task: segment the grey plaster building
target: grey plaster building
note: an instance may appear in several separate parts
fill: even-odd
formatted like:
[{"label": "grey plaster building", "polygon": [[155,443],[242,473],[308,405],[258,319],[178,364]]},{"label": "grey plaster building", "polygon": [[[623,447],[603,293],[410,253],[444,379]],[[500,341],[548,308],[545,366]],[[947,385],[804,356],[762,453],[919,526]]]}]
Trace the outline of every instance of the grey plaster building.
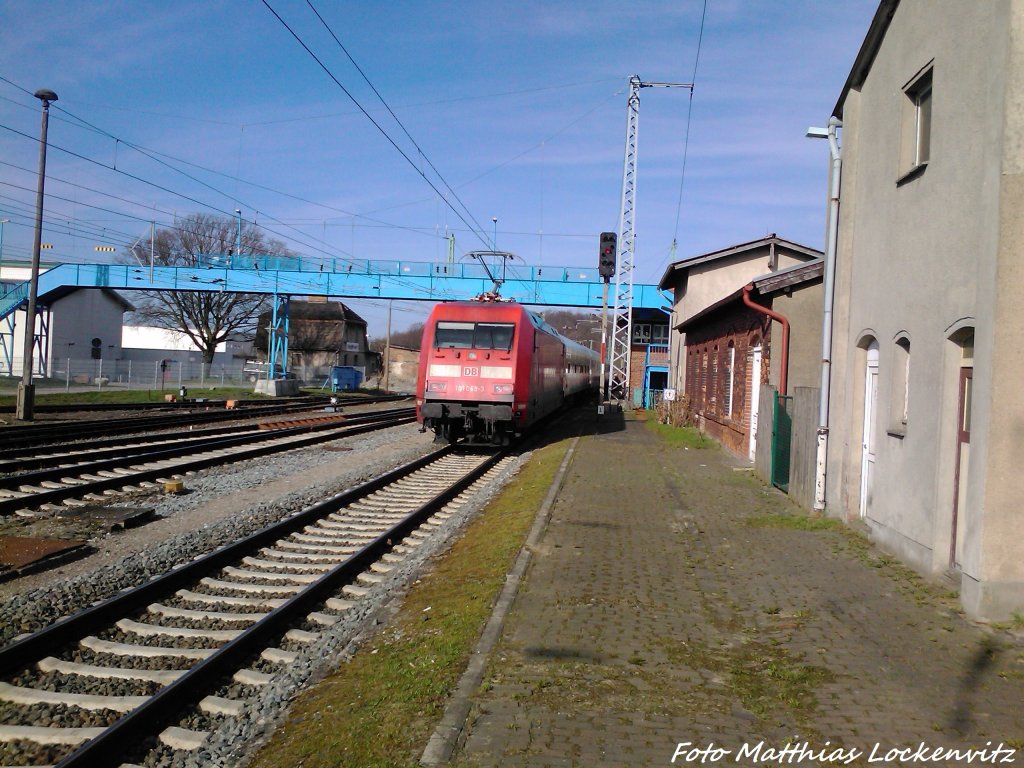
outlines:
[{"label": "grey plaster building", "polygon": [[866,522],[876,541],[922,571],[949,574],[960,583],[962,605],[971,615],[1001,620],[1024,607],[1024,475],[1017,464],[1024,451],[1024,318],[1020,312],[1024,273],[1024,0],[882,0],[832,115],[842,121],[841,175],[836,268],[826,494],[828,514]]}]

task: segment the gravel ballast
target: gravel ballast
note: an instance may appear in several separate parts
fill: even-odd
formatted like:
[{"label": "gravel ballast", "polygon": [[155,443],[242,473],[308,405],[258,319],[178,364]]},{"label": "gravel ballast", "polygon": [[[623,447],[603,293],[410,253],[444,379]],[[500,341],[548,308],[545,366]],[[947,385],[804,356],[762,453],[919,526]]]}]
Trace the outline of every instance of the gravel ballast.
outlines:
[{"label": "gravel ballast", "polygon": [[[435,450],[431,434],[422,434],[414,423],[339,440],[329,444],[284,453],[186,477],[187,494],[118,497],[118,506],[154,507],[158,518],[148,525],[91,540],[95,554],[48,571],[0,583],[0,644],[6,644],[19,634],[40,630],[61,616],[68,615],[162,573],[205,552],[246,535],[327,497]],[[352,449],[338,452],[337,446]]]},{"label": "gravel ballast", "polygon": [[[57,569],[0,584],[0,644],[6,644],[19,635],[43,628],[53,622],[229,542],[436,449],[432,434],[422,434],[415,423],[371,433],[186,477],[186,494],[174,496],[135,496],[116,500],[119,506],[155,507],[157,519],[147,526],[91,540],[97,553]],[[182,726],[215,728],[207,744],[196,752],[178,752],[163,746],[132,758],[147,766],[233,766],[244,762],[250,748],[271,733],[303,686],[317,680],[350,656],[362,641],[376,631],[428,558],[445,548],[462,527],[510,480],[529,456],[510,459],[462,498],[460,506],[417,547],[329,628],[318,627],[318,641],[293,647],[300,657],[293,663],[264,671],[276,673],[269,685],[247,689],[245,714],[238,718],[183,714]]]}]

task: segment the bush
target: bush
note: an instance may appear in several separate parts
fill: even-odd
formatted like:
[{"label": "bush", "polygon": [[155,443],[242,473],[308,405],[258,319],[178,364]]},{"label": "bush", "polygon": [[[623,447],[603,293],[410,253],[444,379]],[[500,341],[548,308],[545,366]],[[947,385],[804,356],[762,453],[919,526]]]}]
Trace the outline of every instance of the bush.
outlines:
[{"label": "bush", "polygon": [[662,400],[655,408],[657,418],[660,423],[676,427],[698,426],[696,417],[691,407],[690,399],[686,394],[680,398],[672,401]]}]

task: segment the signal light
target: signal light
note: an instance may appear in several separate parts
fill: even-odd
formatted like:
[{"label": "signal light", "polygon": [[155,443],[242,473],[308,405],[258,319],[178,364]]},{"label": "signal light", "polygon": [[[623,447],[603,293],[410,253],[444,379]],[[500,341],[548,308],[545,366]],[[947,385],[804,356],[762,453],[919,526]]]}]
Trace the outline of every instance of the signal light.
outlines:
[{"label": "signal light", "polygon": [[616,263],[617,237],[616,232],[603,232],[600,236],[599,261],[599,275],[607,280],[615,275]]}]

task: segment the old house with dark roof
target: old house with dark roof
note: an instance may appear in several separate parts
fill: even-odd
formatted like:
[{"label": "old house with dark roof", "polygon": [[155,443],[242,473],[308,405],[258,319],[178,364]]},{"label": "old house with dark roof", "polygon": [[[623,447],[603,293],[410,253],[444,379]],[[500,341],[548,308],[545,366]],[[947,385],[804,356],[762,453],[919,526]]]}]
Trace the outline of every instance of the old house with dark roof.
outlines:
[{"label": "old house with dark roof", "polygon": [[[326,378],[332,366],[351,366],[361,370],[365,379],[379,357],[368,349],[367,322],[344,303],[336,301],[303,301],[291,300],[288,309],[288,368],[301,379],[310,382]],[[268,348],[268,329],[271,323],[271,312],[261,314],[256,337],[256,347],[265,355]]]}]

